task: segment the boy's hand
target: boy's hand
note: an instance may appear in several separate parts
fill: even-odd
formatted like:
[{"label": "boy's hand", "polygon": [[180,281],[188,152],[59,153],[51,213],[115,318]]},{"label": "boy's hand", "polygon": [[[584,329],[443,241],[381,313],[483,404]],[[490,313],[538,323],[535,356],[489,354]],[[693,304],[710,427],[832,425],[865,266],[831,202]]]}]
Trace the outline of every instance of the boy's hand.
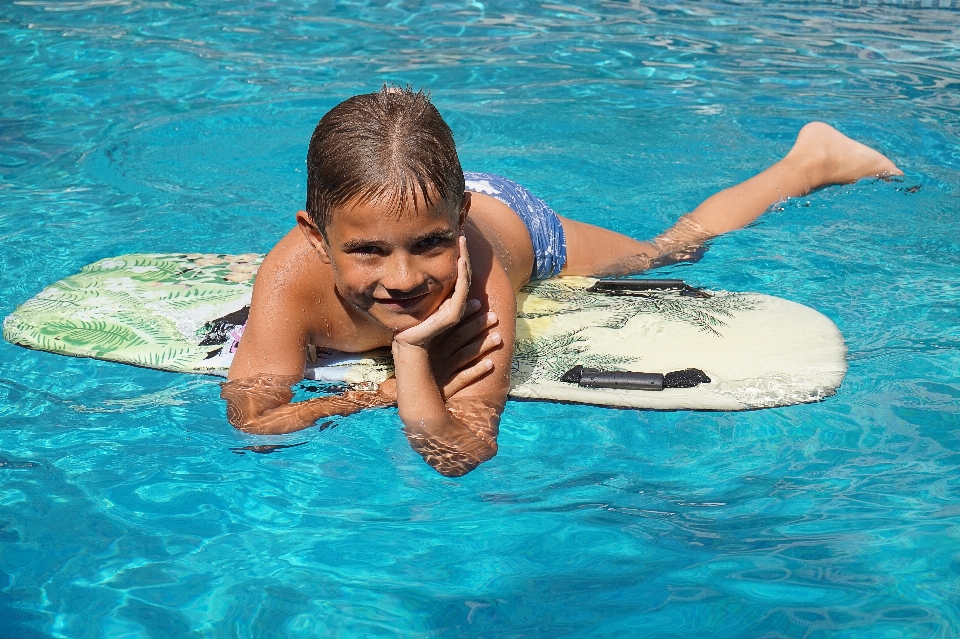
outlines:
[{"label": "boy's hand", "polygon": [[[466,314],[461,322],[436,340],[437,344],[431,350],[431,365],[441,388],[441,394],[447,399],[486,374],[493,369],[492,359],[482,357],[501,344],[502,340],[499,333],[490,331],[498,322],[495,314],[491,312],[483,313],[478,312],[481,306],[480,300],[471,300],[467,303]],[[396,377],[391,377],[383,382],[379,388],[380,395],[390,401],[396,401]]]},{"label": "boy's hand", "polygon": [[[462,235],[459,239],[458,277],[452,295],[441,304],[435,312],[419,324],[396,334],[394,338],[394,356],[400,347],[411,346],[430,351],[430,363],[444,399],[448,398],[488,373],[493,367],[492,361],[481,357],[498,346],[502,341],[499,333],[488,331],[499,322],[494,313],[478,313],[481,307],[480,300],[467,300],[471,278],[470,265],[465,239]],[[380,388],[381,395],[395,398],[396,389],[395,377],[383,382]]]},{"label": "boy's hand", "polygon": [[394,335],[393,350],[400,346],[413,346],[423,348],[429,347],[433,340],[448,330],[456,326],[463,316],[467,306],[467,296],[469,292],[471,280],[470,268],[465,236],[460,235],[459,240],[459,256],[457,264],[458,274],[454,289],[450,297],[443,302],[432,314],[418,324]]},{"label": "boy's hand", "polygon": [[493,367],[493,360],[482,357],[499,346],[502,341],[500,334],[490,330],[499,322],[494,312],[478,313],[481,305],[478,299],[467,302],[466,315],[460,323],[439,338],[431,351],[431,366],[441,387],[441,393],[445,400],[487,374]]}]

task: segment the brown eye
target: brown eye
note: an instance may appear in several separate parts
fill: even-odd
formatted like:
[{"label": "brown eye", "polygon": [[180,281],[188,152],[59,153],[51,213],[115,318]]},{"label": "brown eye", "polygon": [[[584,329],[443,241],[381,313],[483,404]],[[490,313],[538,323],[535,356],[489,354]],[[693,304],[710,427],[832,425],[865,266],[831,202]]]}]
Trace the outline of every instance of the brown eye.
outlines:
[{"label": "brown eye", "polygon": [[437,236],[429,238],[423,240],[418,243],[418,247],[422,249],[427,249],[432,248],[439,245],[444,242],[446,238],[442,236]]}]

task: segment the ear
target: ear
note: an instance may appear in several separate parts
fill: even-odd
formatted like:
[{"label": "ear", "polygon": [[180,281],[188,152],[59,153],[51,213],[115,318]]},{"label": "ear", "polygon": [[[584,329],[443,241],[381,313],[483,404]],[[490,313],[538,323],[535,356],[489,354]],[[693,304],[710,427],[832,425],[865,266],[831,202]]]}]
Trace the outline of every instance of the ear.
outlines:
[{"label": "ear", "polygon": [[462,230],[465,224],[471,205],[471,193],[465,190],[462,202],[462,206],[461,211],[459,217],[459,229]]},{"label": "ear", "polygon": [[316,226],[306,211],[301,210],[296,213],[297,224],[307,241],[317,252],[322,262],[330,265],[330,260],[327,242],[322,233]]}]

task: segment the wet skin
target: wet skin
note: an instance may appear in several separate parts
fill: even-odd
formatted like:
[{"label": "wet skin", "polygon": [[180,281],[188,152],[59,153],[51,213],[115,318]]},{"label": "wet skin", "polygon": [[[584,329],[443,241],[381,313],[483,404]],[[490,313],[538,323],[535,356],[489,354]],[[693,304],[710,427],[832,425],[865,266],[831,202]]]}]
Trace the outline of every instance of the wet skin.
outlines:
[{"label": "wet skin", "polygon": [[[397,214],[385,203],[357,201],[335,213],[323,236],[302,210],[297,215],[298,224],[266,257],[258,272],[248,323],[223,392],[231,424],[251,433],[284,433],[308,427],[319,418],[392,403],[396,399],[410,445],[441,473],[460,476],[495,454],[497,430],[507,391],[515,331],[516,291],[531,277],[534,250],[527,229],[516,213],[492,197],[468,193],[459,212],[442,207],[405,207]],[[803,127],[792,150],[782,160],[750,179],[710,197],[653,242],[641,242],[614,232],[561,218],[567,242],[566,275],[614,275],[634,273],[678,259],[689,259],[690,249],[719,234],[739,228],[759,217],[772,203],[832,184],[849,183],[863,177],[902,174],[889,159],[820,122]],[[386,383],[375,393],[353,393],[290,404],[292,384],[302,379],[307,351],[310,344],[354,353],[391,345],[397,370],[396,384]]]},{"label": "wet skin", "polygon": [[[270,433],[290,432],[308,426],[321,417],[392,403],[399,393],[400,414],[413,447],[443,474],[461,475],[494,454],[497,426],[506,397],[513,344],[516,289],[526,282],[532,269],[532,247],[525,227],[512,211],[494,199],[468,195],[460,212],[441,206],[397,212],[376,202],[357,201],[338,211],[322,234],[303,211],[297,215],[298,224],[266,258],[258,274],[248,324],[223,393],[233,425],[251,432]],[[388,381],[378,393],[354,393],[291,404],[290,385],[302,378],[307,344],[350,352],[361,352],[386,345],[396,347],[404,335],[416,338],[399,346],[404,351],[397,362],[398,384]],[[429,355],[429,365],[418,365],[418,349]],[[438,415],[437,402],[422,404],[431,395],[447,409]],[[407,378],[413,387],[404,394],[402,382]],[[469,319],[452,331],[462,316]],[[475,197],[482,205],[470,210]]]},{"label": "wet skin", "polygon": [[[410,212],[399,218],[392,213],[379,222],[355,221],[363,233],[354,238],[334,219],[326,230],[330,246],[303,211],[297,214],[298,226],[290,231],[268,255],[258,271],[248,324],[228,377],[238,379],[260,374],[302,375],[307,344],[349,352],[362,352],[391,345],[395,329],[408,327],[438,307],[445,295],[449,295],[456,277],[456,242],[423,231],[456,232],[460,219],[467,242],[472,275],[469,298],[481,300],[483,311],[494,311],[501,318],[513,316],[498,310],[503,297],[509,297],[529,280],[533,259],[532,246],[524,224],[505,204],[481,194],[472,194],[464,207],[467,215],[451,216],[442,211]],[[350,245],[352,239],[368,241]]]}]

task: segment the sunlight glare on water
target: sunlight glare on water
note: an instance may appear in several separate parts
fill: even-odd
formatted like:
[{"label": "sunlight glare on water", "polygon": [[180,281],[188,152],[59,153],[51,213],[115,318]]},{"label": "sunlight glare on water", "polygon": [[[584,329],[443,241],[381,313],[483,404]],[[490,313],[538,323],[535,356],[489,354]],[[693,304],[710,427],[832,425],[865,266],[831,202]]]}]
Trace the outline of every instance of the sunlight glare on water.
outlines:
[{"label": "sunlight glare on water", "polygon": [[901,182],[863,181],[783,203],[749,228],[715,240],[702,261],[656,272],[710,288],[768,293],[812,306],[835,321],[848,341],[850,370],[837,395],[817,404],[741,413],[631,411],[535,402],[509,402],[502,421],[498,456],[461,480],[439,477],[408,447],[394,410],[365,411],[327,426],[276,438],[243,435],[226,423],[217,381],[0,346],[0,637],[691,637],[953,637],[959,634],[960,526],[960,215],[960,16],[955,2],[768,2],[638,3],[437,2],[20,0],[0,6],[0,197],[0,315],[5,316],[47,284],[99,259],[128,252],[265,252],[289,229],[304,200],[306,147],[318,117],[342,99],[390,83],[428,88],[454,131],[464,169],[503,174],[529,187],[561,214],[646,239],[709,196],[781,158],[804,122],[820,119],[889,155],[907,173]]}]

